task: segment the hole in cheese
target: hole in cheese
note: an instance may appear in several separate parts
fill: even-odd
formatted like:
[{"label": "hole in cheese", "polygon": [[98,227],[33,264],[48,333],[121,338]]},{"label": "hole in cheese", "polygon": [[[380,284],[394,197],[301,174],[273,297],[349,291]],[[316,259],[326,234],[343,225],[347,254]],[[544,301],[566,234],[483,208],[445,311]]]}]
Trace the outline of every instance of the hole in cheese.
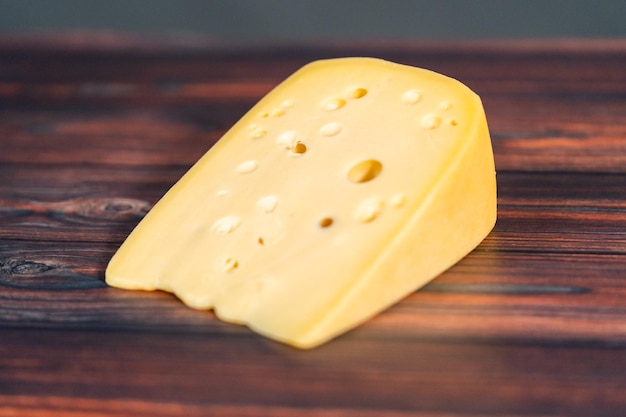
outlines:
[{"label": "hole in cheese", "polygon": [[358,99],[363,97],[368,93],[367,89],[359,87],[360,88],[355,88],[351,90],[348,92],[348,96],[351,98]]},{"label": "hole in cheese", "polygon": [[420,121],[421,125],[424,129],[434,129],[438,127],[441,123],[441,118],[435,114],[427,114],[422,118],[421,123]]},{"label": "hole in cheese", "polygon": [[441,110],[450,110],[452,108],[452,104],[450,102],[446,101],[442,101],[439,106]]},{"label": "hole in cheese", "polygon": [[414,89],[413,89],[406,91],[402,96],[402,101],[407,104],[413,104],[417,103],[421,100],[422,96],[422,94],[420,90]]},{"label": "hole in cheese", "polygon": [[297,154],[303,154],[307,151],[307,147],[306,144],[303,143],[298,141],[299,142],[296,142],[294,147],[290,150],[294,153]]},{"label": "hole in cheese", "polygon": [[321,220],[320,219],[319,225],[320,227],[325,228],[330,227],[333,223],[333,219],[329,217],[326,217]]},{"label": "hole in cheese", "polygon": [[241,225],[241,221],[239,217],[233,216],[225,216],[215,221],[211,228],[213,232],[219,235],[226,235],[232,232],[236,229]]},{"label": "hole in cheese", "polygon": [[242,162],[242,163],[238,165],[236,169],[238,173],[245,174],[249,173],[257,169],[258,165],[258,163],[257,162],[253,160],[249,160],[249,161]]},{"label": "hole in cheese", "polygon": [[279,135],[276,140],[277,144],[284,146],[288,150],[293,154],[299,155],[303,154],[308,150],[307,145],[298,139],[298,134],[294,131],[286,131]]},{"label": "hole in cheese", "polygon": [[268,131],[262,128],[257,128],[250,133],[250,138],[254,139],[258,139],[266,135]]},{"label": "hole in cheese", "polygon": [[404,205],[406,201],[406,196],[401,193],[397,193],[392,196],[390,200],[390,204],[394,207],[398,208]]},{"label": "hole in cheese", "polygon": [[346,105],[346,101],[342,98],[330,98],[322,102],[322,108],[326,111],[333,111],[341,108]]},{"label": "hole in cheese", "polygon": [[278,199],[276,196],[272,195],[268,195],[261,198],[257,201],[257,207],[262,211],[266,213],[270,213],[274,211],[276,208],[278,204]]},{"label": "hole in cheese", "polygon": [[237,260],[233,258],[230,257],[224,260],[224,264],[223,266],[225,271],[228,272],[232,271],[237,268],[238,268],[239,265]]},{"label": "hole in cheese", "polygon": [[296,143],[297,133],[294,131],[287,131],[282,133],[277,137],[276,142],[277,144],[285,146],[287,149],[291,149],[294,145]]},{"label": "hole in cheese", "polygon": [[363,223],[368,223],[374,220],[381,214],[384,207],[384,203],[382,199],[378,197],[370,197],[361,203],[357,208],[355,214],[355,218],[359,221]]},{"label": "hole in cheese", "polygon": [[281,108],[277,108],[272,112],[272,116],[275,117],[280,117],[284,115],[285,113],[285,109]]},{"label": "hole in cheese", "polygon": [[376,178],[381,173],[382,169],[382,163],[378,161],[373,159],[369,159],[360,162],[351,167],[348,172],[347,176],[350,181],[354,183],[362,183],[370,181]]},{"label": "hole in cheese", "polygon": [[331,122],[322,126],[319,130],[320,135],[329,137],[337,135],[342,129],[342,125],[339,123],[335,122]]}]

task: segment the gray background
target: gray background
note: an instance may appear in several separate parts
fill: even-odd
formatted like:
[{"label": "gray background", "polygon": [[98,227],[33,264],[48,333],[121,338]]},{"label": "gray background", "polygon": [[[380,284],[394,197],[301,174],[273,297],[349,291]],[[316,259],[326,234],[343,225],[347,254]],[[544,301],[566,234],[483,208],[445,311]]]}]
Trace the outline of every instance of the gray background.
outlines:
[{"label": "gray background", "polygon": [[18,0],[0,0],[0,32],[24,32],[92,30],[110,30],[146,34],[197,34],[220,39],[286,41],[335,39],[469,39],[494,38],[611,38],[626,37],[626,0],[432,0],[428,1],[390,0],[221,0]]}]

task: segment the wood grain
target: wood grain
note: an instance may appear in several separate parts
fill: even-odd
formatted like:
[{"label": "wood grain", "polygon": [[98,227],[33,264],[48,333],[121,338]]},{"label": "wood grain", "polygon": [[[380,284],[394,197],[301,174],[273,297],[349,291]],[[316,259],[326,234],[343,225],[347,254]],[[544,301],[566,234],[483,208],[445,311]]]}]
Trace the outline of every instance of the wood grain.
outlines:
[{"label": "wood grain", "polygon": [[[73,35],[44,38],[0,37],[0,416],[178,416],[425,416],[448,417],[503,416],[624,416],[626,412],[626,121],[626,41],[598,41],[447,43],[414,42],[311,45],[225,45],[199,39],[183,41]],[[155,202],[248,108],[286,76],[310,60],[337,56],[375,56],[435,70],[462,80],[482,97],[488,117],[498,170],[499,218],[495,230],[475,251],[423,289],[362,326],[317,349],[302,352],[264,339],[244,328],[219,322],[211,313],[189,310],[169,294],[120,291],[104,285],[104,267],[117,247]]]}]

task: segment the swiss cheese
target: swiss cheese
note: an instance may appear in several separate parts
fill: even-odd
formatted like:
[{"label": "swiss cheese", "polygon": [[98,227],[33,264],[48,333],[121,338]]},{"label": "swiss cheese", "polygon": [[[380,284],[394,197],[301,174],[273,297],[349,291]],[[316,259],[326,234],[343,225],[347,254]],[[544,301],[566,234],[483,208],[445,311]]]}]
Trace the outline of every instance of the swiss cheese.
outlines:
[{"label": "swiss cheese", "polygon": [[475,248],[493,228],[496,218],[496,182],[493,155],[485,116],[479,97],[458,81],[433,72],[371,58],[346,58],[312,62],[295,73],[266,96],[223,136],[148,213],[112,258],[106,272],[106,283],[119,288],[173,291],[188,307],[212,310],[225,321],[243,324],[264,335],[300,348],[311,348],[351,329],[430,281]]}]

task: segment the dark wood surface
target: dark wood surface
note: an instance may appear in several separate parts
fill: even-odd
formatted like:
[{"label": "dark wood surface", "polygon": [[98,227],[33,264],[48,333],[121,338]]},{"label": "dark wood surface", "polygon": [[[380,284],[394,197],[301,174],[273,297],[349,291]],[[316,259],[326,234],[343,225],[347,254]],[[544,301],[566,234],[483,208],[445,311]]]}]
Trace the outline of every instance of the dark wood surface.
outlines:
[{"label": "dark wood surface", "polygon": [[[447,417],[504,416],[626,416],[626,41],[493,42],[483,43],[379,43],[307,45],[226,45],[200,39],[141,40],[108,35],[92,36],[71,35],[43,38],[0,37],[0,416],[359,416],[424,416]],[[305,63],[320,58],[358,55],[375,56],[439,71],[461,80],[482,96],[491,130],[498,174],[500,215],[495,229],[475,251],[423,289],[362,326],[317,349],[303,352],[265,339],[244,328],[219,322],[211,313],[189,310],[169,294],[122,291],[104,285],[104,268],[114,251],[149,208],[238,118],[277,83]]]}]

